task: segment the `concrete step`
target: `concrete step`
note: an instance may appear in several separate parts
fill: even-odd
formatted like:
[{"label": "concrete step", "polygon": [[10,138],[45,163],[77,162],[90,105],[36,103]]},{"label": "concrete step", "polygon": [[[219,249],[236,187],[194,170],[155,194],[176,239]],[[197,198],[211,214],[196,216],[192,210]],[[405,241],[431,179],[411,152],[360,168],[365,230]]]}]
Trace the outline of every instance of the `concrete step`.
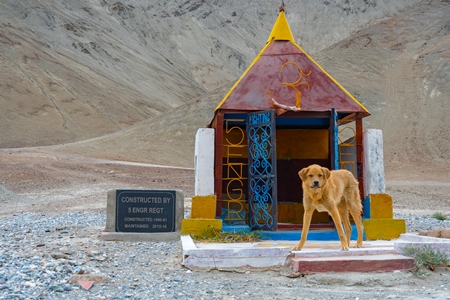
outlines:
[{"label": "concrete step", "polygon": [[[306,243],[304,247],[301,251],[292,251],[291,264],[294,272],[303,273],[342,272],[389,272],[399,270],[411,270],[414,266],[414,259],[401,255],[394,250],[394,241],[364,241],[362,248],[356,248],[352,247],[347,251],[341,251],[339,242],[328,241],[328,242],[311,241]],[[351,241],[351,246],[354,246],[355,241]]]},{"label": "concrete step", "polygon": [[415,259],[398,254],[389,253],[385,254],[353,255],[327,256],[316,257],[306,256],[303,257],[299,256],[291,258],[292,266],[294,272],[303,273],[315,273],[338,272],[386,272],[410,270],[414,268],[414,260]]},{"label": "concrete step", "polygon": [[[181,236],[183,255],[182,265],[192,270],[211,270],[215,269],[231,271],[256,269],[261,270],[271,270],[292,268],[294,273],[345,272],[386,272],[410,270],[414,268],[414,259],[401,255],[402,247],[419,243],[425,244],[429,247],[443,251],[449,250],[450,239],[433,239],[409,234],[402,235],[400,240],[384,241],[386,240],[364,241],[361,248],[351,248],[347,251],[340,251],[340,242],[336,240],[325,241],[317,240],[308,240],[301,251],[291,251],[292,247],[296,245],[298,241],[286,240],[268,240],[250,243],[208,243],[194,242],[190,236]],[[350,245],[355,246],[356,241],[352,240]]]}]

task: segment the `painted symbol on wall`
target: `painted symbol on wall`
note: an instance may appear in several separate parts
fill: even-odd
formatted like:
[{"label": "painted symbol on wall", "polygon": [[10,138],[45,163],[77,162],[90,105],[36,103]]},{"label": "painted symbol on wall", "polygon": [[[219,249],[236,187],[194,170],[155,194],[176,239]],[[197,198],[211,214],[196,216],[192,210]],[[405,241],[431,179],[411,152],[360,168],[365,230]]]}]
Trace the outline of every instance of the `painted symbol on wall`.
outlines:
[{"label": "painted symbol on wall", "polygon": [[282,85],[289,87],[295,90],[296,94],[296,101],[295,106],[296,108],[300,108],[301,103],[301,99],[302,93],[297,88],[301,85],[306,85],[307,89],[310,90],[310,86],[308,82],[302,81],[303,76],[308,77],[306,76],[310,76],[311,72],[305,73],[297,63],[293,62],[287,62],[282,65],[280,69],[280,73],[282,73],[285,66],[291,64],[297,67],[297,68],[299,72],[299,76],[296,81],[292,82],[282,82]]}]

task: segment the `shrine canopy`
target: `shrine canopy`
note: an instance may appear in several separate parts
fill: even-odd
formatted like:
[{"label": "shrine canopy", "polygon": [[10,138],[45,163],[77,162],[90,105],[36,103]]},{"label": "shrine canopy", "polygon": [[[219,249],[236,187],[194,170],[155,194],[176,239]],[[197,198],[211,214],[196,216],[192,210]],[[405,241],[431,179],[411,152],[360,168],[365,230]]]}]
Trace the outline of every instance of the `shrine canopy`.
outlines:
[{"label": "shrine canopy", "polygon": [[216,112],[242,111],[258,111],[276,109],[278,115],[289,111],[300,112],[321,112],[330,111],[334,108],[339,115],[338,119],[359,119],[370,115],[369,111],[318,64],[295,42],[284,12],[281,10],[276,21],[266,44],[248,68],[226,95],[216,108]]}]

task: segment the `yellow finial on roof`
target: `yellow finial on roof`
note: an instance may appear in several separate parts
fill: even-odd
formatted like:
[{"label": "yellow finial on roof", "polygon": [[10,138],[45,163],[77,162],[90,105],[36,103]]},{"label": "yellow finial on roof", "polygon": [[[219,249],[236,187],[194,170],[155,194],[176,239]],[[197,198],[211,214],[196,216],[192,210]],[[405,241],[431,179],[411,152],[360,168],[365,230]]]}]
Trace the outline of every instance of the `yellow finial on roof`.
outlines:
[{"label": "yellow finial on roof", "polygon": [[273,40],[288,40],[294,43],[295,43],[295,41],[291,31],[285,15],[284,8],[284,2],[281,9],[280,7],[280,11],[277,19],[274,25],[270,35],[268,41],[269,42]]}]

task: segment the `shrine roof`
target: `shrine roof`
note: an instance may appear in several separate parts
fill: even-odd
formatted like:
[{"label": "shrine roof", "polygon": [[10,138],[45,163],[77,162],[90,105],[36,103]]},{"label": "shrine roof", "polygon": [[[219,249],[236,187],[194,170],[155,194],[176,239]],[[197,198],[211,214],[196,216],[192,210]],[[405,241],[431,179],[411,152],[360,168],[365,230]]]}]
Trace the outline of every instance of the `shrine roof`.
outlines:
[{"label": "shrine roof", "polygon": [[366,108],[331,76],[300,47],[296,44],[283,9],[278,16],[266,44],[251,64],[226,95],[215,110],[252,111],[274,109],[299,112],[304,111],[312,111],[316,112],[329,111],[334,108],[338,113],[355,113],[359,118],[371,115]]}]

